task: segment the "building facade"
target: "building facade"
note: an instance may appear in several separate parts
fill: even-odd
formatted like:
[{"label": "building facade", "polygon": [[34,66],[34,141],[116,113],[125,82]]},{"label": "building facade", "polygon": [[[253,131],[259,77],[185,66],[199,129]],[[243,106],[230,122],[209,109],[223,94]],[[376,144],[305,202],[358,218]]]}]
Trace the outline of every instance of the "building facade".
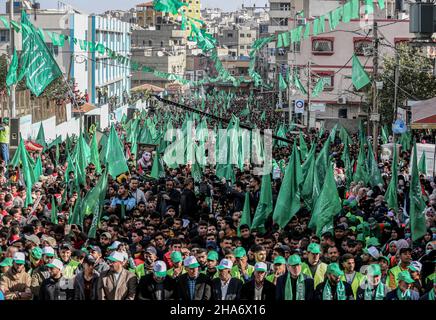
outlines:
[{"label": "building facade", "polygon": [[229,54],[234,57],[247,56],[251,50],[251,46],[257,37],[258,30],[254,28],[247,27],[235,25],[231,28],[227,28],[221,29],[221,33],[219,37],[219,44],[228,48],[229,50]]}]

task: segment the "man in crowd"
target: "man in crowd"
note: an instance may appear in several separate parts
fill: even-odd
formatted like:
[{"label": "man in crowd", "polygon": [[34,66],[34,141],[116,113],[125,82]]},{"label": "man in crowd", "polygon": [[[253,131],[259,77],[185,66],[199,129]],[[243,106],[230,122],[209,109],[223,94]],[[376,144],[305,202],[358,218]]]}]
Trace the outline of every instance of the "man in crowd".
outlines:
[{"label": "man in crowd", "polygon": [[31,278],[29,274],[25,271],[25,262],[26,262],[24,253],[20,252],[16,252],[13,257],[13,264],[11,268],[3,275],[0,281],[0,291],[3,293],[6,300],[32,300],[32,295],[30,287],[31,285]]},{"label": "man in crowd", "polygon": [[302,273],[302,262],[300,257],[297,253],[289,257],[287,263],[287,272],[279,277],[277,281],[276,292],[276,300],[311,300],[313,296],[314,288],[313,279],[306,275]]},{"label": "man in crowd", "polygon": [[257,262],[254,267],[253,277],[254,278],[243,284],[241,291],[241,300],[259,300],[270,301],[275,300],[275,285],[265,279],[267,270],[267,265],[263,262]]},{"label": "man in crowd", "polygon": [[176,282],[174,279],[167,275],[167,269],[166,264],[162,261],[156,261],[153,267],[153,273],[146,274],[140,279],[137,288],[136,296],[136,300],[175,300],[177,291],[176,288]]},{"label": "man in crowd", "polygon": [[340,279],[345,274],[340,268],[338,263],[332,263],[328,265],[326,272],[326,280],[325,280],[317,286],[314,295],[314,300],[354,300],[354,295],[350,284]]},{"label": "man in crowd", "polygon": [[210,282],[207,276],[199,272],[200,265],[197,260],[194,256],[188,256],[184,261],[184,266],[187,272],[179,277],[177,284],[177,290],[179,299],[186,301],[201,300],[208,300],[212,299],[212,287]]},{"label": "man in crowd", "polygon": [[308,276],[314,279],[314,286],[315,288],[324,281],[324,278],[327,267],[326,263],[321,262],[320,257],[321,249],[320,251],[320,247],[319,243],[311,242],[307,248],[308,253],[307,256],[307,262],[303,262],[302,267],[302,272]]},{"label": "man in crowd", "polygon": [[219,277],[212,280],[212,284],[214,300],[240,300],[240,293],[242,286],[242,281],[231,276],[231,270],[233,266],[232,261],[227,259],[222,259],[219,265],[215,268],[219,270]]}]

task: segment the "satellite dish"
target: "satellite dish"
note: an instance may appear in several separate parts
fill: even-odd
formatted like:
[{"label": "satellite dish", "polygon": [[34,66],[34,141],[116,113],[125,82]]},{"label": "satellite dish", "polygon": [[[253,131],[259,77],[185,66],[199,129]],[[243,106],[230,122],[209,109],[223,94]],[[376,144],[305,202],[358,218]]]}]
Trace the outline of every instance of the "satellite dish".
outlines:
[{"label": "satellite dish", "polygon": [[403,120],[399,119],[397,120],[396,120],[392,127],[393,133],[398,134],[402,134],[406,132],[407,131],[407,127],[404,122]]},{"label": "satellite dish", "polygon": [[157,54],[157,56],[162,57],[164,56],[164,53],[162,51],[158,51]]}]

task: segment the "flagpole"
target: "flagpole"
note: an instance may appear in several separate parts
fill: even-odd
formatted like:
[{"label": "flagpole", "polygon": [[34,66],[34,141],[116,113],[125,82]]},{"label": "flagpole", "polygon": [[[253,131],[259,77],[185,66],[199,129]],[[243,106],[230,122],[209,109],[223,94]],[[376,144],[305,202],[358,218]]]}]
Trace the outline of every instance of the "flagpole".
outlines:
[{"label": "flagpole", "polygon": [[[15,94],[16,90],[16,85],[14,84],[10,86],[10,112],[9,116],[12,118],[16,118],[16,98]],[[12,25],[10,28],[10,56],[12,60],[15,48],[14,29]],[[14,21],[14,1],[10,0],[9,15],[10,21]]]}]

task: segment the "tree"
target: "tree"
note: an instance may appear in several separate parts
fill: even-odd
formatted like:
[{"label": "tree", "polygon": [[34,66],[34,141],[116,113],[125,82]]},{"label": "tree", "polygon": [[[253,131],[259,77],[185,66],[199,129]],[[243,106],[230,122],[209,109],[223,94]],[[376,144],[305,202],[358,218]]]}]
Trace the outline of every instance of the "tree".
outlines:
[{"label": "tree", "polygon": [[[401,44],[396,49],[399,56],[399,69],[400,73],[399,82],[399,88],[397,92],[397,105],[401,106],[405,104],[407,100],[415,100],[413,99],[423,100],[431,98],[436,96],[436,78],[433,74],[433,64],[432,59],[426,57],[422,51],[416,48],[412,48],[405,44]],[[394,120],[394,92],[395,88],[394,84],[395,78],[395,56],[385,56],[383,60],[383,69],[379,74],[379,81],[383,81],[383,89],[379,91],[379,104],[382,123],[391,124]]]}]

